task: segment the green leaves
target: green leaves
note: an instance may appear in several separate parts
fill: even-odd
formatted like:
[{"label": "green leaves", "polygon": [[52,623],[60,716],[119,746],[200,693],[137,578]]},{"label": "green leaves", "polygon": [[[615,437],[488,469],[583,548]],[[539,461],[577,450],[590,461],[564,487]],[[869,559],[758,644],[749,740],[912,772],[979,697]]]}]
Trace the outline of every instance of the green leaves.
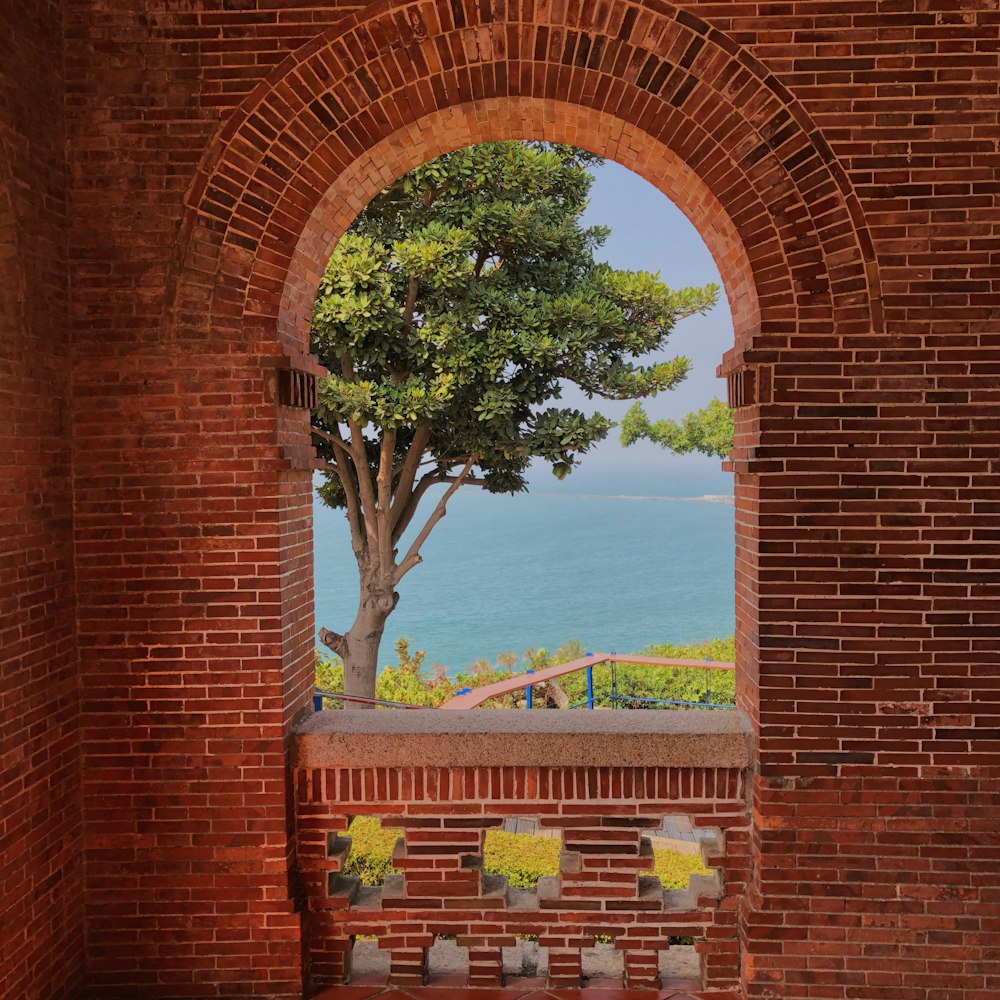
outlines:
[{"label": "green leaves", "polygon": [[[402,468],[416,427],[428,432],[423,465],[449,476],[471,455],[478,456],[473,474],[488,491],[523,490],[525,472],[533,457],[549,461],[555,475],[563,478],[612,426],[606,418],[557,406],[563,384],[575,384],[592,398],[633,399],[671,389],[685,377],[690,363],[685,357],[644,365],[646,355],[663,347],[678,320],[711,307],[719,296],[716,286],[671,291],[656,274],[618,270],[593,259],[610,230],[581,224],[593,178],[587,170],[601,159],[568,146],[533,143],[487,143],[453,152],[414,169],[375,198],[337,245],[321,282],[312,318],[312,348],[332,374],[322,381],[314,423],[319,431],[349,439],[344,423],[363,429],[372,483],[378,471],[379,446],[387,430],[394,433],[393,467]],[[328,482],[321,492],[324,502],[342,506],[355,485]],[[320,453],[330,458],[336,447],[325,438]]]},{"label": "green leaves", "polygon": [[716,398],[700,410],[689,413],[683,417],[681,422],[662,420],[654,424],[650,422],[641,404],[637,403],[628,411],[622,423],[621,440],[623,445],[628,446],[641,439],[648,439],[679,455],[695,451],[725,459],[733,448],[734,420],[732,411],[727,404]]},{"label": "green leaves", "polygon": [[473,234],[465,229],[445,225],[439,222],[432,222],[420,230],[413,232],[408,239],[394,240],[388,266],[392,269],[398,268],[410,277],[426,283],[429,288],[439,292],[452,288],[461,289],[473,271],[473,260],[469,257],[474,249]]},{"label": "green leaves", "polygon": [[605,438],[614,424],[601,414],[595,414],[589,417],[578,410],[566,408],[550,408],[536,415],[525,436],[532,453],[551,462],[554,474],[560,479],[564,478],[576,463],[575,456],[585,453],[595,444]]}]

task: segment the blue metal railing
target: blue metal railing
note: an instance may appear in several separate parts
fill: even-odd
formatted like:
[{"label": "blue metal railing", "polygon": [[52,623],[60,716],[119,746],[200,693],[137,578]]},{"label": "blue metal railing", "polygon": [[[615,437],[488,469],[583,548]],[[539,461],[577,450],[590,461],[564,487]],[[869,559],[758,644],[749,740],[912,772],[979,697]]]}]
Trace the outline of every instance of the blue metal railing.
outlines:
[{"label": "blue metal railing", "polygon": [[[592,664],[585,667],[586,679],[586,699],[568,706],[571,709],[586,708],[593,711],[598,704],[609,703],[613,709],[619,703],[651,705],[667,705],[679,707],[693,707],[711,709],[734,709],[736,704],[712,702],[712,690],[706,687],[705,700],[697,701],[663,698],[654,698],[619,694],[617,684],[617,664],[613,662],[610,665],[610,692],[605,695],[595,695],[594,681]],[[528,687],[527,707],[531,708],[530,687]],[[705,664],[712,663],[712,659],[707,659]],[[589,651],[584,655],[589,656],[593,655]]]}]

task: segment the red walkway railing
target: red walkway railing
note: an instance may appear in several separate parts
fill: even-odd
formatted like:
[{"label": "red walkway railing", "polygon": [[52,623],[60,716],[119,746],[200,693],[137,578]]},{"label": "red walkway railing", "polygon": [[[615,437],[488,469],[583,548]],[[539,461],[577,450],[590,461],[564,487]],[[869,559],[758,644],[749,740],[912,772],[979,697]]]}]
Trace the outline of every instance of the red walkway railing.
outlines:
[{"label": "red walkway railing", "polygon": [[583,670],[588,671],[588,707],[593,707],[594,699],[592,676],[593,667],[603,664],[633,664],[643,666],[660,666],[734,671],[734,662],[675,658],[644,657],[640,655],[608,653],[593,653],[569,662],[514,676],[498,682],[464,691],[441,705],[440,709],[467,709],[476,708],[492,698],[510,694],[522,689],[530,689],[533,685]]}]

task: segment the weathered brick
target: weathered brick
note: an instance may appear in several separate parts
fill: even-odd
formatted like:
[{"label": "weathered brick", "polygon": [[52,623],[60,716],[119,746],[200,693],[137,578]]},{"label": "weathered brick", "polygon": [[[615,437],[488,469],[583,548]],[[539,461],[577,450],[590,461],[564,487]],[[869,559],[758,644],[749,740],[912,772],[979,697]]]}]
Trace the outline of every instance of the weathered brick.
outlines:
[{"label": "weathered brick", "polygon": [[[278,365],[307,372],[305,326],[322,263],[341,231],[381,185],[433,154],[482,139],[529,135],[582,143],[639,172],[677,202],[703,234],[725,278],[737,339],[722,365],[740,387],[735,450],[739,699],[758,736],[752,873],[741,924],[747,997],[933,996],[936,975],[965,1000],[996,994],[1000,973],[989,946],[1000,864],[981,803],[995,804],[1000,700],[995,511],[999,460],[996,64],[1000,23],[994,4],[977,1],[766,3],[500,5],[422,4],[418,8],[158,0],[39,0],[0,9],[8,56],[0,72],[0,272],[3,276],[5,494],[12,498],[0,600],[5,695],[18,710],[4,726],[5,963],[0,993],[71,994],[86,964],[95,995],[299,995],[299,927],[290,897],[284,747],[295,713],[307,706],[312,639],[309,444],[305,413],[276,403]],[[364,801],[371,788],[427,819],[444,793],[455,813],[484,797],[517,795],[523,775],[487,771],[414,784],[411,774],[323,775],[345,801]],[[739,834],[740,775],[712,774],[689,811]],[[532,774],[538,815],[578,820],[577,774]],[[678,773],[658,768],[652,798],[685,795]],[[822,954],[821,919],[846,931]],[[916,871],[930,894],[911,893]],[[248,934],[238,954],[226,937]]]}]

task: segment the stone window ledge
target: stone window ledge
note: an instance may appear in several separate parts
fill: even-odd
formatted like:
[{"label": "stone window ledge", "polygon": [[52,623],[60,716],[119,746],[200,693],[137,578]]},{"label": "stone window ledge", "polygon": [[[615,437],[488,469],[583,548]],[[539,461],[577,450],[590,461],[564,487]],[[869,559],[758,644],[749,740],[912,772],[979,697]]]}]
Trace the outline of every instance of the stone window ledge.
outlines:
[{"label": "stone window ledge", "polygon": [[300,768],[421,766],[444,767],[529,766],[639,766],[662,765],[693,768],[749,768],[752,758],[752,733],[746,717],[739,711],[669,710],[458,710],[445,712],[431,709],[416,711],[392,710],[338,710],[315,713],[298,726],[293,737],[293,766]]}]

